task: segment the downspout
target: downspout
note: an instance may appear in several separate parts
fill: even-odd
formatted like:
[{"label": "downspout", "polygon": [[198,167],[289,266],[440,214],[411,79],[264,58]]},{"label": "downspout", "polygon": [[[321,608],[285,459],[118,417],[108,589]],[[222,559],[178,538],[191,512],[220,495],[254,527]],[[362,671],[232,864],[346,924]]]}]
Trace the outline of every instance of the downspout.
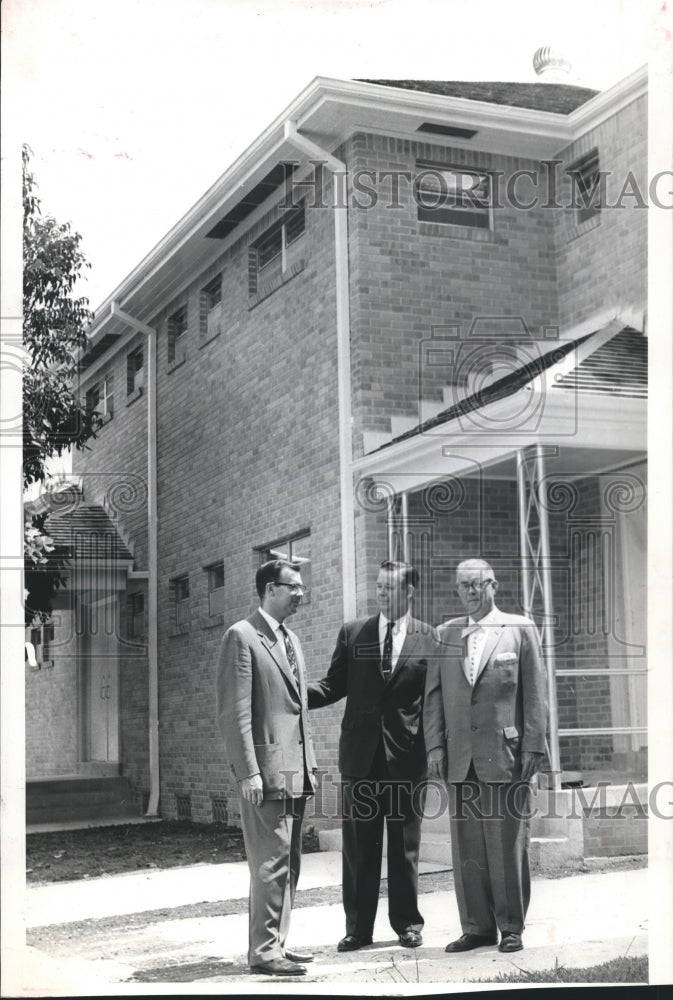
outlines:
[{"label": "downspout", "polygon": [[111,303],[111,313],[119,318],[132,328],[146,336],[148,360],[147,367],[147,452],[148,488],[148,700],[150,793],[146,816],[154,817],[159,815],[158,810],[160,791],[159,752],[158,648],[158,536],[157,473],[157,434],[156,355],[157,351],[156,330],[137,320],[119,308],[116,302]]},{"label": "downspout", "polygon": [[355,541],[355,528],[352,459],[352,413],[351,390],[349,267],[347,196],[347,165],[298,132],[296,122],[288,119],[285,123],[285,137],[291,144],[311,158],[326,164],[334,175],[335,203],[334,207],[335,245],[338,409],[339,419],[339,452],[341,512],[341,538],[343,577],[343,616],[346,621],[356,616]]}]

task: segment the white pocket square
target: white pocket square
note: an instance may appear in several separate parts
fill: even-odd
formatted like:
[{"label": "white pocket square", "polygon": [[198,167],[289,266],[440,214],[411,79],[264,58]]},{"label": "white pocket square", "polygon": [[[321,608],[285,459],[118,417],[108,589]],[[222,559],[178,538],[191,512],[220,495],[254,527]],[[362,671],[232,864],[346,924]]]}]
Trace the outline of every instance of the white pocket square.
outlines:
[{"label": "white pocket square", "polygon": [[512,652],[503,652],[496,655],[496,661],[508,661],[515,660],[518,658],[516,653]]}]

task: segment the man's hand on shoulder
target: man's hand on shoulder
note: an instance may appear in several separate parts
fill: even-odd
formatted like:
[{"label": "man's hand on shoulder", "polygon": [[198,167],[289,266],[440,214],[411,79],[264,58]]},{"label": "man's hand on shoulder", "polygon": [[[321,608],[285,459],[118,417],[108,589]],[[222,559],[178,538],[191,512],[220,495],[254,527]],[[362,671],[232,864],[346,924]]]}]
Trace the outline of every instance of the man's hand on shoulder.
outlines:
[{"label": "man's hand on shoulder", "polygon": [[545,755],[539,752],[527,751],[522,751],[521,756],[521,781],[528,782],[537,774],[541,767]]},{"label": "man's hand on shoulder", "polygon": [[240,783],[240,789],[242,797],[255,805],[260,805],[263,800],[263,784],[260,774],[256,774],[249,777],[242,779]]}]

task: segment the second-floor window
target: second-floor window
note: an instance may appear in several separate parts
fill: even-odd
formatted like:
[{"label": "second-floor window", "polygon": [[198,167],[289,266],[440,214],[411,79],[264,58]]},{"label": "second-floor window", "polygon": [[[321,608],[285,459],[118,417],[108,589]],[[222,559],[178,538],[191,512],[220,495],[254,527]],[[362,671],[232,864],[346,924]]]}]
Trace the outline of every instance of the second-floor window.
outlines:
[{"label": "second-floor window", "polygon": [[113,375],[107,375],[101,379],[86,392],[86,406],[89,411],[96,412],[105,420],[112,418],[114,406]]},{"label": "second-floor window", "polygon": [[294,244],[305,232],[305,208],[303,202],[301,204],[287,212],[261,235],[251,246],[250,293],[254,294],[258,291],[260,283],[282,275],[288,270],[295,258]]},{"label": "second-floor window", "polygon": [[486,229],[492,228],[492,189],[491,176],[485,172],[471,169],[445,166],[427,162],[418,162],[416,176],[413,189],[419,221]]},{"label": "second-floor window", "polygon": [[180,340],[186,334],[188,327],[188,313],[187,306],[185,305],[172,314],[168,320],[168,359],[169,363],[176,361],[178,357],[180,349]]},{"label": "second-floor window", "polygon": [[594,149],[576,161],[568,168],[567,172],[570,176],[573,187],[572,194],[572,203],[576,210],[576,219],[579,224],[599,214],[603,196],[598,149]]},{"label": "second-floor window", "polygon": [[144,366],[143,347],[139,346],[127,355],[127,396],[131,396],[138,392],[142,391],[144,384]]},{"label": "second-floor window", "polygon": [[215,279],[208,283],[200,292],[200,331],[201,337],[212,337],[220,332],[221,326],[223,304],[222,299],[222,276],[218,275]]}]

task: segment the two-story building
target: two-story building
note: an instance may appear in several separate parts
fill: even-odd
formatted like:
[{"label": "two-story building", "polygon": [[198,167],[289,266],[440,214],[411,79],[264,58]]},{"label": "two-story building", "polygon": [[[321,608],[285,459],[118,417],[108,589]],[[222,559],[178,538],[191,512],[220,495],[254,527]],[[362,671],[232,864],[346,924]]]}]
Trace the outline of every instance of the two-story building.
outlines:
[{"label": "two-story building", "polygon": [[[342,619],[372,611],[377,565],[389,555],[412,560],[422,573],[415,614],[436,625],[460,610],[452,580],[457,561],[478,554],[494,564],[503,609],[532,612],[543,635],[552,708],[549,737],[550,782],[644,779],[647,742],[645,711],[646,287],[647,212],[634,191],[646,198],[646,77],[643,70],[601,94],[566,84],[314,80],[222,176],[97,310],[81,369],[81,392],[107,419],[96,440],[73,460],[79,487],[51,518],[72,535],[73,580],[51,637],[50,669],[28,673],[28,775],[33,778],[122,775],[144,809],[156,815],[237,821],[237,801],[214,715],[214,667],[223,630],[255,607],[254,572],[260,561],[278,553],[300,561],[308,593],[295,619],[312,679],[325,673]],[[314,715],[313,732],[324,780],[313,809],[318,827],[337,824],[336,759],[341,707]],[[115,542],[87,550],[74,526],[95,522]]]}]

